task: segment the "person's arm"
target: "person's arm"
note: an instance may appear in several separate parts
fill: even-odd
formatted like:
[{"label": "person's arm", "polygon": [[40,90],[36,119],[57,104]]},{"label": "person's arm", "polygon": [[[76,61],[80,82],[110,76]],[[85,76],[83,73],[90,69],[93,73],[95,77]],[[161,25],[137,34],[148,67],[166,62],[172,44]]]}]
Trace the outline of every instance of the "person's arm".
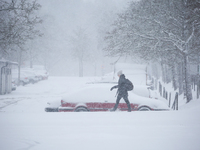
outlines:
[{"label": "person's arm", "polygon": [[117,85],[115,86],[114,86],[110,89],[111,91],[116,88],[118,88],[118,85]]}]

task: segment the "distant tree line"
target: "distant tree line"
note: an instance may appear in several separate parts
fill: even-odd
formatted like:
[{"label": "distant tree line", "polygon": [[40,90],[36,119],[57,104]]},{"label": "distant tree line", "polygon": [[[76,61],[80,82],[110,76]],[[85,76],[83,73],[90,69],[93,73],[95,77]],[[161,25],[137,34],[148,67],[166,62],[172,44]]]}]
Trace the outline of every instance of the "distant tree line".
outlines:
[{"label": "distant tree line", "polygon": [[[113,23],[112,30],[108,31],[108,32],[105,38],[107,45],[104,50],[106,51],[109,56],[128,55],[134,56],[138,56],[143,59],[147,61],[156,62],[160,63],[162,67],[162,74],[164,82],[173,82],[174,90],[178,89],[186,95],[187,101],[188,103],[192,99],[190,74],[189,69],[189,63],[200,63],[200,0],[150,0],[142,0],[138,2],[131,2],[128,7],[124,13],[119,14],[117,20]],[[170,78],[169,71],[172,77]]]}]

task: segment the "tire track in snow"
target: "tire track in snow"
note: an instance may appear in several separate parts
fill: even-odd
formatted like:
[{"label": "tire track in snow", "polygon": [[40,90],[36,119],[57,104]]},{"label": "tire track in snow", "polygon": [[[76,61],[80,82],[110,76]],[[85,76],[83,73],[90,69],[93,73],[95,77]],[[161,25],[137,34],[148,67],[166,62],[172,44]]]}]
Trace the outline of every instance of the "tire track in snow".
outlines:
[{"label": "tire track in snow", "polygon": [[18,98],[4,98],[0,99],[0,101],[4,101],[2,102],[1,103],[0,110],[8,106],[18,103],[18,102],[23,100],[26,99],[31,99],[26,97],[25,97],[22,97]]}]

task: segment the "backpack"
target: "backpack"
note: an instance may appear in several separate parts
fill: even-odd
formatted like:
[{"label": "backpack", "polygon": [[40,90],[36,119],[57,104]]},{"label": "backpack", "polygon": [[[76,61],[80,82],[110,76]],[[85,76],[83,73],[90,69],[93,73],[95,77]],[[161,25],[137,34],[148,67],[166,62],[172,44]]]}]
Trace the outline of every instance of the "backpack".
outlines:
[{"label": "backpack", "polygon": [[129,79],[126,79],[126,86],[125,84],[127,91],[129,91],[133,90],[134,87],[132,83]]}]

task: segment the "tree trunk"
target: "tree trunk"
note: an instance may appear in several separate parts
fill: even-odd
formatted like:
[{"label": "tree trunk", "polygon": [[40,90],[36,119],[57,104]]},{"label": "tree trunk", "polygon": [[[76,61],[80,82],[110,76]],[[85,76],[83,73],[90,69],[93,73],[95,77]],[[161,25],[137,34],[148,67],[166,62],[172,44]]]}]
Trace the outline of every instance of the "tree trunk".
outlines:
[{"label": "tree trunk", "polygon": [[20,76],[21,71],[22,57],[22,51],[20,50],[19,49],[18,56],[19,54],[18,59],[18,74],[17,85],[19,86],[20,85],[20,81],[21,75]]},{"label": "tree trunk", "polygon": [[30,68],[33,68],[33,57],[31,49],[30,52]]},{"label": "tree trunk", "polygon": [[169,66],[167,65],[165,65],[164,70],[165,68],[165,72],[166,82],[167,84],[171,82],[172,79],[171,75],[172,77],[170,70],[171,70]]},{"label": "tree trunk", "polygon": [[79,59],[79,77],[83,77],[83,63],[82,59]]},{"label": "tree trunk", "polygon": [[183,92],[183,63],[179,63],[178,66],[178,82],[179,94],[180,96]]},{"label": "tree trunk", "polygon": [[162,75],[162,79],[165,84],[166,82],[166,75],[165,68],[163,63],[161,63]]},{"label": "tree trunk", "polygon": [[187,103],[191,101],[189,100],[192,100],[192,94],[191,85],[190,76],[188,70],[189,69],[188,66],[189,68],[188,63],[188,58],[185,54],[184,56],[184,79],[185,89],[185,93],[187,101],[186,100]]},{"label": "tree trunk", "polygon": [[171,68],[172,74],[172,81],[174,90],[178,89],[177,88],[176,74],[175,68],[175,64],[173,63]]}]

